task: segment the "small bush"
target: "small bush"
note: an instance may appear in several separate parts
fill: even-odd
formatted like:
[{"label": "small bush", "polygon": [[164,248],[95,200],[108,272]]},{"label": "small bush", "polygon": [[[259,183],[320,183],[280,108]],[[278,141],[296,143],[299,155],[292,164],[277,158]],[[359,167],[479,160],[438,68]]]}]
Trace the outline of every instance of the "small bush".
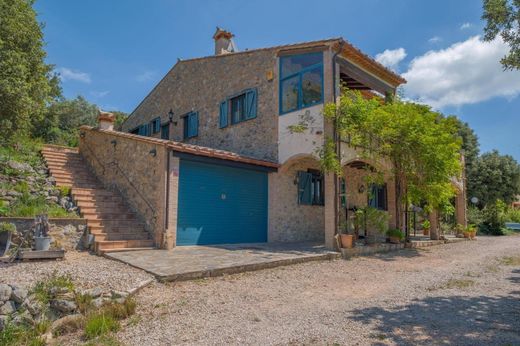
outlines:
[{"label": "small bush", "polygon": [[34,346],[43,346],[47,345],[41,335],[47,331],[49,327],[49,322],[45,321],[37,324],[33,327],[34,326],[28,326],[20,325],[16,326],[10,323],[0,332],[0,345],[5,346],[17,346],[21,345]]},{"label": "small bush", "polygon": [[5,222],[1,222],[0,225],[0,233],[3,232],[9,232],[13,233],[16,232],[16,226],[12,223]]},{"label": "small bush", "polygon": [[505,223],[505,213],[506,207],[505,203],[498,199],[495,203],[487,206],[483,210],[483,221],[479,226],[479,230],[481,233],[493,235],[504,235]]},{"label": "small bush", "polygon": [[506,212],[505,215],[505,221],[507,222],[511,222],[520,223],[520,209],[509,208]]},{"label": "small bush", "polygon": [[62,288],[66,288],[70,292],[74,291],[74,284],[70,276],[66,275],[58,275],[54,272],[50,277],[44,280],[37,282],[33,289],[31,291],[41,303],[47,304],[52,298],[50,294],[50,289],[54,287]]},{"label": "small bush", "polygon": [[403,232],[399,229],[389,229],[386,233],[387,236],[390,237],[394,237],[399,238],[399,240],[405,239],[404,238],[405,236]]},{"label": "small bush", "polygon": [[88,339],[93,339],[102,335],[119,330],[120,325],[117,319],[112,316],[101,311],[101,312],[91,314],[87,319],[85,326],[85,337]]},{"label": "small bush", "polygon": [[78,310],[82,313],[86,313],[87,311],[91,310],[93,306],[92,301],[93,300],[92,296],[91,296],[87,294],[77,294],[75,297],[76,304],[78,308]]}]

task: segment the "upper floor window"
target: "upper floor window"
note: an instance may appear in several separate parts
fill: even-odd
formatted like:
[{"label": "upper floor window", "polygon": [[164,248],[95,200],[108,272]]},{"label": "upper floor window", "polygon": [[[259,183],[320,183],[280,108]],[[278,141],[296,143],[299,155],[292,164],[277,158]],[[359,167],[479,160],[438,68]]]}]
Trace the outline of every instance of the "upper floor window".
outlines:
[{"label": "upper floor window", "polygon": [[190,112],[183,117],[184,135],[184,139],[195,137],[198,135],[198,127],[199,123],[198,116],[198,112]]},{"label": "upper floor window", "polygon": [[284,56],[280,57],[280,114],[286,113],[324,102],[323,101],[323,53],[320,52],[289,56]]},{"label": "upper floor window", "polygon": [[257,112],[257,93],[256,89],[249,89],[224,101],[220,104],[219,127],[222,128],[227,127],[229,122],[229,113],[231,116],[230,121],[232,125],[250,119],[256,118]]},{"label": "upper floor window", "polygon": [[150,136],[150,125],[148,124],[142,124],[144,125],[140,125],[138,129],[138,135],[145,136]]},{"label": "upper floor window", "polygon": [[158,118],[153,119],[150,124],[151,125],[151,129],[153,134],[158,133],[160,130],[161,126],[160,119],[161,121],[160,117],[156,117]]}]

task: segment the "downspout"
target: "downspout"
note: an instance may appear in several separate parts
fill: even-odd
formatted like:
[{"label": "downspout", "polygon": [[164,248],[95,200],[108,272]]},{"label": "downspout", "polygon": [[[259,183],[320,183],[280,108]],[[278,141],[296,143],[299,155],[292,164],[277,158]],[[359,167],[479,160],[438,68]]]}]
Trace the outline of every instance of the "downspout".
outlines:
[{"label": "downspout", "polygon": [[[335,218],[335,226],[334,235],[336,236],[338,234],[338,230],[340,223],[340,219],[339,221],[340,214],[339,210],[340,206],[339,199],[339,190],[340,192],[339,179],[337,173],[334,173],[334,188],[335,194],[334,198]],[[332,62],[333,86],[333,99],[335,105],[337,101],[336,86],[336,58],[341,52],[344,45],[344,41],[340,40],[338,51],[333,55]],[[341,167],[341,146],[339,138],[337,131],[337,123],[334,119],[333,128],[333,136],[335,144],[336,154],[340,162]]]},{"label": "downspout", "polygon": [[166,168],[166,196],[165,219],[165,223],[164,227],[165,227],[162,240],[163,244],[163,248],[167,248],[168,244],[167,242],[168,240],[168,235],[169,217],[170,207],[169,209],[170,193],[170,163],[171,157],[170,159],[171,153],[172,152],[167,146],[166,148],[167,159]]}]

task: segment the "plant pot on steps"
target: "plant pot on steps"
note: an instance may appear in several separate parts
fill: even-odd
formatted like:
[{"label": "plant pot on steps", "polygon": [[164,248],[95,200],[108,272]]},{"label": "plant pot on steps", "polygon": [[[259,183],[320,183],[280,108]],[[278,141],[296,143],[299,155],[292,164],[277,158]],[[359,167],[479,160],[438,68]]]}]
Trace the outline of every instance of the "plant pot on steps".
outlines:
[{"label": "plant pot on steps", "polygon": [[353,235],[347,234],[341,234],[341,244],[342,248],[352,248],[353,246]]},{"label": "plant pot on steps", "polygon": [[50,237],[36,237],[34,238],[35,242],[35,250],[38,251],[45,251],[49,250],[52,238]]},{"label": "plant pot on steps", "polygon": [[11,232],[0,232],[0,257],[4,256],[4,255],[8,250],[10,246],[11,240]]},{"label": "plant pot on steps", "polygon": [[428,229],[423,229],[423,235],[425,236],[429,236],[430,232],[430,230]]}]

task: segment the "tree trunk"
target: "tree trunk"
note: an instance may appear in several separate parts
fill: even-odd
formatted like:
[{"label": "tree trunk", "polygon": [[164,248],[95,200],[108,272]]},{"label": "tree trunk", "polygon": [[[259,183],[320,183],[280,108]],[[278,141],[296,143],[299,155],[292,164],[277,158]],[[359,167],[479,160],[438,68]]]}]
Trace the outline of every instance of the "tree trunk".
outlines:
[{"label": "tree trunk", "polygon": [[433,240],[439,240],[440,238],[439,222],[438,217],[438,212],[437,210],[433,210],[429,215],[430,227],[430,239]]}]

